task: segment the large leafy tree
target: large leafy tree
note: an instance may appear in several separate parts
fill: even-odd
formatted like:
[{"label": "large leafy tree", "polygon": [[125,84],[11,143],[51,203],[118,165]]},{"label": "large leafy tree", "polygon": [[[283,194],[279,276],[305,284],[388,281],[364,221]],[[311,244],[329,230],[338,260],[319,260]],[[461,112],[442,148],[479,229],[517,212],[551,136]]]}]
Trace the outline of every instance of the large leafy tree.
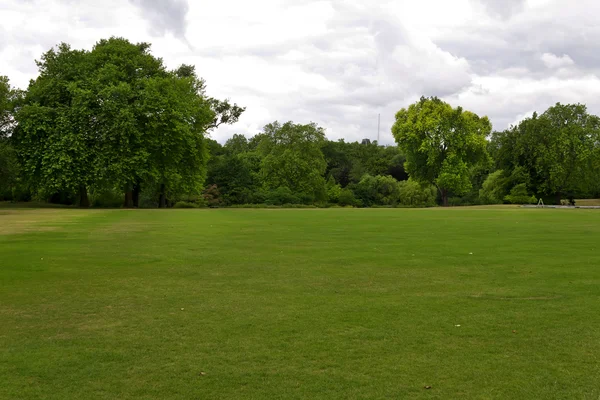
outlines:
[{"label": "large leafy tree", "polygon": [[17,98],[19,97],[20,92],[17,90],[11,87],[8,77],[4,76],[0,76],[0,138],[6,138],[11,135],[14,125],[14,112]]},{"label": "large leafy tree", "polygon": [[88,107],[91,100],[87,79],[90,71],[85,51],[73,50],[65,43],[45,53],[37,63],[39,70],[38,78],[30,82],[22,106],[16,114],[17,126],[15,130],[15,140],[24,171],[33,186],[37,188],[39,193],[47,195],[62,191],[78,192],[80,206],[89,206],[87,188],[94,183],[96,172],[95,168],[98,145],[98,140],[94,126],[95,122]]},{"label": "large leafy tree", "polygon": [[265,126],[264,133],[259,148],[264,157],[261,163],[261,178],[266,189],[273,190],[282,187],[287,187],[295,194],[314,200],[324,200],[326,195],[324,174],[327,165],[321,149],[325,142],[324,130],[313,123],[304,125],[288,122],[284,124],[275,122]]},{"label": "large leafy tree", "polygon": [[73,50],[65,43],[47,52],[38,63],[41,75],[30,84],[23,106],[17,115],[19,152],[24,161],[25,171],[35,185],[44,193],[60,191],[79,191],[80,205],[88,206],[87,193],[89,188],[99,189],[116,188],[125,192],[124,206],[137,206],[140,191],[144,186],[160,194],[160,205],[164,206],[168,195],[201,191],[206,172],[207,151],[205,140],[206,132],[223,124],[236,122],[244,109],[227,101],[221,101],[205,96],[205,82],[198,78],[193,66],[183,65],[175,71],[167,71],[161,59],[150,54],[150,45],[146,43],[133,44],[125,39],[115,37],[98,42],[91,51]]},{"label": "large leafy tree", "polygon": [[176,72],[164,78],[155,78],[147,82],[140,107],[144,122],[143,127],[145,132],[154,132],[150,136],[148,167],[150,177],[148,181],[158,186],[159,194],[159,207],[165,207],[166,198],[182,193],[197,194],[201,192],[206,175],[208,155],[205,133],[214,121],[215,115],[210,103],[204,94],[204,84],[194,75],[181,75]]},{"label": "large leafy tree", "polygon": [[470,169],[486,156],[486,137],[491,133],[491,124],[487,117],[481,117],[460,107],[454,108],[436,97],[423,99],[398,112],[392,130],[396,141],[406,157],[405,169],[414,180],[435,185],[440,193],[444,207],[448,205],[449,193],[463,194],[469,191],[472,187]]},{"label": "large leafy tree", "polygon": [[519,171],[527,176],[527,182],[515,182],[529,184],[538,195],[553,196],[558,204],[563,196],[585,195],[596,191],[598,178],[596,166],[600,159],[599,145],[600,141],[600,118],[589,114],[585,105],[579,104],[562,105],[558,103],[539,115],[537,113],[507,130],[494,133],[490,146],[498,167],[510,172]]},{"label": "large leafy tree", "polygon": [[99,40],[88,55],[91,66],[89,81],[95,99],[92,112],[97,123],[96,132],[100,141],[97,163],[99,185],[118,188],[125,193],[124,206],[130,207],[136,204],[143,182],[151,179],[150,163],[151,143],[156,140],[157,131],[146,126],[146,120],[152,117],[150,107],[145,99],[149,87],[154,87],[152,82],[167,78],[169,74],[161,59],[151,55],[149,43],[132,43],[124,38],[114,38]]},{"label": "large leafy tree", "polygon": [[12,189],[19,179],[20,171],[16,153],[11,143],[11,137],[12,131],[15,125],[13,115],[18,92],[10,86],[8,78],[0,75],[0,200],[10,198],[12,198]]}]

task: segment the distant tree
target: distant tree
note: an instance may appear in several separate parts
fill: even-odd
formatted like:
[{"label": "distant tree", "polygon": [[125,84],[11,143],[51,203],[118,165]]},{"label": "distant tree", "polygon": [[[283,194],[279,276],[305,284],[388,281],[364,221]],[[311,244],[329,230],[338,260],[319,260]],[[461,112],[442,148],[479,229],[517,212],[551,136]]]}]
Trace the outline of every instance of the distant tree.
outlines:
[{"label": "distant tree", "polygon": [[436,195],[436,188],[431,185],[422,185],[410,179],[409,180],[398,182],[399,188],[399,196],[400,198],[399,203],[404,206],[417,207],[426,207],[435,205]]},{"label": "distant tree", "polygon": [[494,133],[490,146],[498,167],[501,167],[512,174],[514,170],[526,178],[528,182],[514,182],[514,184],[529,183],[536,194],[554,197],[556,204],[560,204],[561,198],[566,195],[572,197],[577,193],[593,193],[597,185],[596,167],[600,154],[598,147],[600,140],[600,118],[587,112],[586,106],[581,104],[563,105],[558,103],[539,116],[536,112],[531,118],[527,118],[506,131]]},{"label": "distant tree", "polygon": [[311,197],[315,200],[326,200],[324,172],[327,166],[321,149],[325,142],[324,130],[315,124],[300,125],[289,122],[282,124],[275,122],[265,126],[263,137],[259,146],[259,150],[263,156],[261,163],[261,176],[263,184],[267,190],[276,189],[280,187],[287,187],[296,195],[302,195]]},{"label": "distant tree", "polygon": [[8,78],[0,75],[0,200],[9,199],[13,199],[13,189],[19,180],[20,174],[20,166],[18,162],[16,151],[12,145],[11,140],[12,131],[14,128],[14,114],[15,102],[17,95],[17,91],[10,86]]},{"label": "distant tree", "polygon": [[488,175],[482,186],[479,192],[479,196],[481,204],[501,204],[503,200],[506,195],[506,180],[503,170],[498,170]]},{"label": "distant tree", "polygon": [[423,98],[406,109],[401,109],[396,115],[396,121],[392,128],[392,132],[400,148],[406,156],[405,169],[414,180],[435,185],[441,195],[443,205],[448,207],[448,195],[450,191],[456,194],[467,193],[472,186],[469,170],[486,155],[486,137],[491,133],[491,125],[487,117],[481,117],[460,107],[454,108],[437,98]]},{"label": "distant tree", "polygon": [[12,133],[15,124],[14,117],[16,102],[21,93],[17,90],[11,87],[8,77],[4,76],[0,76],[0,139],[9,137]]},{"label": "distant tree", "polygon": [[382,175],[390,175],[399,180],[405,180],[409,178],[404,169],[404,158],[397,146],[387,146],[389,147],[378,146],[376,142],[367,144],[355,142],[345,142],[344,140],[337,141],[327,141],[322,149],[327,163],[326,176],[332,176],[343,188],[352,183],[358,183],[366,173],[373,176]]}]

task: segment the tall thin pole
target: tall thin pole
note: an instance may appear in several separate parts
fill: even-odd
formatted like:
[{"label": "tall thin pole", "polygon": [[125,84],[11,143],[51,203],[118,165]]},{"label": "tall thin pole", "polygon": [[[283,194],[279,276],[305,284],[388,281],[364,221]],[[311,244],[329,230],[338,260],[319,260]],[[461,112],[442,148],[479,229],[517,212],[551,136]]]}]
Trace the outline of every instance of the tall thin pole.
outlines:
[{"label": "tall thin pole", "polygon": [[377,143],[379,146],[380,134],[380,114],[378,114],[378,126],[377,139]]}]

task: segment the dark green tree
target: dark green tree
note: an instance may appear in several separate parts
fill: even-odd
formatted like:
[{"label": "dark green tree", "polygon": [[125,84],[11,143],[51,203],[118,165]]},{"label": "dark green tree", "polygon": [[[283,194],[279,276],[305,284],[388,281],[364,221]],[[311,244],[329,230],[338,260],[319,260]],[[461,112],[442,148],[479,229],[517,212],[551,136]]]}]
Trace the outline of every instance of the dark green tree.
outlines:
[{"label": "dark green tree", "polygon": [[326,194],[324,174],[327,165],[321,149],[325,143],[324,130],[313,123],[305,125],[295,124],[291,122],[281,124],[275,122],[265,126],[264,132],[266,136],[260,141],[259,150],[263,156],[261,163],[261,179],[265,188],[270,191],[281,187],[287,187],[295,194],[308,200],[317,201],[322,201],[326,199]]}]

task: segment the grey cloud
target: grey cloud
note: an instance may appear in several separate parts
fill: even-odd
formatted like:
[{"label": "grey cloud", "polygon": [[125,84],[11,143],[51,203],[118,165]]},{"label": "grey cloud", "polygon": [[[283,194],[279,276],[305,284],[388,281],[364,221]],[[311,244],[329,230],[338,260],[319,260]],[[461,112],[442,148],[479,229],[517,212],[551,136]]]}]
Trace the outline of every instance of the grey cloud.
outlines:
[{"label": "grey cloud", "polygon": [[[600,73],[600,52],[597,48],[597,43],[600,43],[600,33],[595,16],[600,10],[600,4],[590,0],[583,0],[570,4],[568,9],[564,7],[564,2],[554,0],[540,9],[529,9],[520,13],[510,20],[483,26],[471,25],[437,38],[436,42],[440,47],[469,60],[474,72],[480,75],[489,75],[505,69],[523,68],[527,70],[532,76],[541,77],[548,75],[547,66],[542,60],[543,53],[550,53],[558,56],[567,55],[573,60],[576,67],[594,73]],[[491,7],[501,7],[506,1],[493,2],[489,0],[483,0]],[[515,1],[508,1],[506,6],[510,9],[518,8]]]},{"label": "grey cloud", "polygon": [[129,0],[130,2],[139,7],[143,15],[150,23],[152,32],[157,35],[163,35],[167,32],[171,32],[175,36],[181,38],[185,38],[186,28],[186,16],[189,10],[189,6],[187,0]]},{"label": "grey cloud", "polygon": [[[298,93],[291,93],[288,101],[271,101],[265,93],[261,96],[260,90],[250,89],[256,98],[266,98],[264,106],[269,109],[274,119],[308,122],[313,121],[328,129],[328,136],[334,139],[344,137],[348,140],[358,140],[364,137],[375,139],[377,114],[382,113],[381,142],[388,144],[394,143],[389,132],[396,111],[424,95],[449,96],[467,88],[472,82],[468,63],[438,48],[434,44],[407,31],[399,20],[376,8],[356,6],[348,2],[334,1],[335,15],[327,24],[327,33],[268,45],[222,49],[213,48],[201,50],[206,56],[224,55],[267,58],[278,65],[290,64],[305,71],[325,78],[333,87],[325,91],[317,88],[307,88]],[[285,60],[291,50],[301,53],[302,57]],[[235,132],[235,127],[230,127],[216,135]],[[251,93],[247,88],[238,88],[245,93]]]},{"label": "grey cloud", "polygon": [[523,10],[526,2],[525,0],[480,0],[490,14],[501,18],[506,19]]}]

